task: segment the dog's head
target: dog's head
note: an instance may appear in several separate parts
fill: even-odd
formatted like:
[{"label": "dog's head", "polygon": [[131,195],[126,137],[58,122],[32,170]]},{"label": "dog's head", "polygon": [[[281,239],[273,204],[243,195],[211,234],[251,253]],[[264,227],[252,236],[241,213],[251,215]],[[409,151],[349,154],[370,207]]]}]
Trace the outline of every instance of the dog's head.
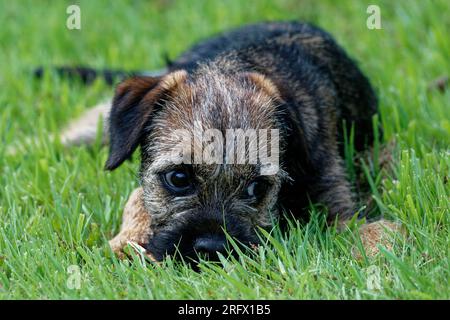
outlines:
[{"label": "dog's head", "polygon": [[258,244],[257,228],[269,228],[277,216],[277,197],[285,175],[278,163],[282,144],[277,106],[282,101],[274,84],[261,74],[237,72],[225,74],[212,67],[205,66],[190,76],[183,70],[173,72],[162,77],[141,77],[128,79],[118,86],[110,115],[110,153],[106,165],[109,170],[115,169],[140,146],[142,158],[140,177],[144,193],[144,205],[152,216],[153,235],[148,246],[149,251],[159,260],[167,254],[175,254],[177,249],[184,257],[194,257],[199,253],[206,253],[210,258],[226,249],[226,233],[245,245]]}]

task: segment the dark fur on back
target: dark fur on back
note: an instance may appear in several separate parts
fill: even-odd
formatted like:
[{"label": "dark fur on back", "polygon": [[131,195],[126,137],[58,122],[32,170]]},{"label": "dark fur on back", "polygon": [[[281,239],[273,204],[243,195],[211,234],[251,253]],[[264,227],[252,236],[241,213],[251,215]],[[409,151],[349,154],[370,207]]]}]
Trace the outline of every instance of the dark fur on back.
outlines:
[{"label": "dark fur on back", "polygon": [[[183,69],[189,72],[195,71],[201,63],[213,63],[219,57],[224,57],[244,69],[260,72],[279,84],[286,94],[295,99],[295,91],[300,88],[314,92],[318,85],[327,86],[330,94],[334,95],[333,99],[339,118],[355,123],[359,133],[356,138],[355,145],[358,150],[362,150],[366,143],[370,144],[373,138],[372,121],[373,115],[377,113],[377,98],[368,80],[362,73],[354,62],[334,40],[328,33],[317,27],[310,24],[294,22],[271,22],[246,26],[203,41],[184,53],[169,65],[169,71]],[[298,111],[295,101],[287,106]],[[297,118],[302,117],[297,111]]]}]

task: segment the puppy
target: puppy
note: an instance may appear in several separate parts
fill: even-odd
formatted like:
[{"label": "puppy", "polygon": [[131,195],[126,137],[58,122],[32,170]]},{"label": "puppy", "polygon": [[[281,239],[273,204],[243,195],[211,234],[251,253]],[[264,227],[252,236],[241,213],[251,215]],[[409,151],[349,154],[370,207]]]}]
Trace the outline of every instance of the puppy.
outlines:
[{"label": "puppy", "polygon": [[[168,65],[167,70],[158,76],[137,76],[129,78],[118,85],[110,109],[102,106],[92,113],[105,115],[110,148],[105,168],[115,170],[139,148],[141,153],[140,188],[134,192],[124,213],[122,230],[110,243],[114,251],[120,252],[127,242],[138,242],[157,261],[175,253],[194,260],[199,253],[213,260],[227,249],[227,234],[242,244],[251,246],[259,243],[258,228],[268,229],[287,216],[307,221],[309,203],[323,204],[329,224],[336,222],[341,226],[355,214],[355,204],[343,163],[343,123],[355,128],[355,148],[361,151],[373,142],[372,118],[377,112],[377,98],[367,78],[329,34],[310,24],[291,22],[272,22],[246,26],[200,42]],[[83,143],[90,139],[72,130],[63,135],[63,142],[76,143],[81,136]],[[238,150],[228,147],[239,140],[244,142],[244,161],[236,161]],[[275,161],[263,162],[258,156],[263,154]]]}]

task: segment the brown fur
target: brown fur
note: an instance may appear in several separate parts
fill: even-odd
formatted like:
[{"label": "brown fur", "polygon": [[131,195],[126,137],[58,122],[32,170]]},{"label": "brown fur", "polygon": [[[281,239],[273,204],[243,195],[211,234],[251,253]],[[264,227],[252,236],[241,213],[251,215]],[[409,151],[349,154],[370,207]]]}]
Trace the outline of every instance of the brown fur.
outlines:
[{"label": "brown fur", "polygon": [[[392,250],[394,245],[396,235],[401,235],[403,232],[401,226],[397,223],[395,223],[385,220],[378,221],[362,225],[359,230],[359,235],[361,242],[362,248],[364,252],[367,257],[373,257],[380,253],[379,245],[384,247],[388,250]],[[357,259],[362,259],[363,255],[358,245],[353,245],[352,252],[353,256]]]},{"label": "brown fur", "polygon": [[134,242],[141,246],[145,246],[147,244],[150,237],[153,233],[151,226],[152,219],[150,215],[143,205],[142,196],[143,191],[142,188],[138,188],[133,191],[128,200],[123,212],[121,230],[112,240],[109,241],[110,248],[121,257],[124,257],[123,250],[130,242]]}]

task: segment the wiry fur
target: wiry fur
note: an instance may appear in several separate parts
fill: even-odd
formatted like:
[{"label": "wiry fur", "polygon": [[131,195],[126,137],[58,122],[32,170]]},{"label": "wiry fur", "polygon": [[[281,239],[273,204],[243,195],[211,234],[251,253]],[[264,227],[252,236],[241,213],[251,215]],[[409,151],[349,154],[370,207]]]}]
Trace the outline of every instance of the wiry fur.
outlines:
[{"label": "wiry fur", "polygon": [[[192,241],[201,234],[210,234],[223,233],[222,227],[231,235],[244,242],[258,243],[255,231],[258,227],[268,228],[276,216],[276,197],[285,175],[282,170],[276,175],[266,177],[271,183],[271,189],[263,201],[256,203],[242,197],[248,183],[260,175],[260,166],[250,164],[240,165],[192,164],[197,182],[197,190],[192,196],[174,197],[162,187],[159,174],[173,167],[171,156],[178,139],[170,133],[178,129],[185,129],[193,135],[196,120],[201,126],[200,130],[219,129],[224,135],[227,128],[256,129],[278,128],[276,96],[266,88],[258,86],[251,74],[238,74],[234,76],[223,72],[215,66],[206,65],[189,79],[187,73],[182,77],[178,77],[176,82],[160,103],[164,106],[154,117],[148,127],[148,134],[144,136],[142,155],[141,181],[144,192],[144,203],[148,211],[152,213],[152,227],[155,231],[155,235],[149,245],[150,251],[160,258],[165,252],[174,252],[173,242],[177,243],[180,250],[186,255],[190,253]],[[192,144],[192,152],[202,152],[204,145]]]},{"label": "wiry fur", "polygon": [[[342,121],[347,121],[348,127],[355,126],[356,133],[355,146],[360,151],[373,140],[372,116],[377,113],[377,99],[367,79],[354,63],[327,33],[308,24],[279,22],[247,26],[204,41],[184,53],[169,66],[167,74],[156,77],[133,77],[119,85],[113,102],[109,123],[110,153],[106,168],[115,169],[140,146],[142,158],[141,166],[142,204],[152,217],[152,236],[148,238],[147,248],[159,260],[166,254],[174,254],[176,244],[183,255],[194,256],[192,242],[201,234],[223,235],[223,229],[240,241],[248,244],[257,242],[256,227],[269,228],[282,209],[297,218],[307,219],[307,207],[310,201],[322,203],[328,209],[329,221],[338,219],[341,224],[356,212],[342,160]],[[224,133],[226,129],[280,129],[280,172],[267,177],[270,187],[264,198],[257,203],[242,196],[249,183],[262,175],[259,165],[195,164],[191,165],[196,181],[196,193],[175,197],[162,186],[160,173],[173,167],[172,150],[179,141],[170,133],[181,128],[193,133],[197,122],[205,129],[214,128]],[[193,152],[204,147],[193,143]]]}]

